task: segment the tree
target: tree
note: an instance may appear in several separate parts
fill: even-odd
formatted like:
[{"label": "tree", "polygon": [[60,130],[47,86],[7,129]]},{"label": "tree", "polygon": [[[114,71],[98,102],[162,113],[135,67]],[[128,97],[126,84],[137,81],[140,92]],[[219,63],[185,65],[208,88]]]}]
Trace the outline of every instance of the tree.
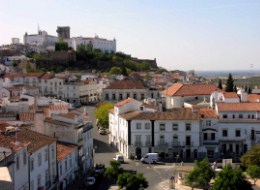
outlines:
[{"label": "tree", "polygon": [[100,126],[101,125],[102,127],[106,127],[104,128],[108,127],[108,114],[109,110],[113,108],[115,106],[111,103],[103,103],[101,104],[96,108],[95,115],[98,120]]},{"label": "tree", "polygon": [[109,167],[106,168],[104,175],[108,177],[110,179],[117,179],[117,178],[119,174],[120,173],[121,173],[123,169],[119,166],[121,166],[121,163],[117,161],[113,160],[111,160],[110,163]]},{"label": "tree", "polygon": [[109,70],[109,74],[114,75],[118,75],[122,74],[122,71],[120,67],[113,67]]},{"label": "tree", "polygon": [[212,188],[212,190],[251,190],[252,188],[250,183],[248,182],[240,169],[232,169],[231,165],[227,165],[223,170],[219,172],[218,176],[216,177],[215,182]]},{"label": "tree", "polygon": [[215,173],[211,167],[211,166],[207,158],[206,158],[200,162],[196,160],[195,163],[194,169],[189,173],[186,179],[186,181],[189,185],[193,186],[193,185],[201,187],[207,187],[210,181],[215,175]]},{"label": "tree", "polygon": [[257,146],[253,146],[251,150],[245,153],[240,159],[242,163],[242,164],[244,167],[248,167],[250,165],[256,165],[260,166],[260,145],[255,145]]},{"label": "tree", "polygon": [[63,41],[58,41],[60,42],[56,42],[55,45],[55,51],[67,51],[68,49],[68,43]]},{"label": "tree", "polygon": [[218,87],[219,89],[223,89],[222,84],[222,80],[220,78],[218,82]]},{"label": "tree", "polygon": [[230,72],[229,74],[226,85],[226,90],[225,88],[226,92],[233,92],[234,88],[234,81],[232,76]]},{"label": "tree", "polygon": [[128,74],[126,68],[122,65],[121,67],[122,75],[127,76],[128,76]]},{"label": "tree", "polygon": [[254,186],[256,182],[259,178],[260,180],[260,167],[256,165],[250,165],[247,169],[246,171],[249,176],[253,179],[254,183]]},{"label": "tree", "polygon": [[133,174],[131,173],[123,173],[119,175],[117,179],[117,185],[121,188],[125,188],[127,190],[139,190],[141,188],[146,188],[148,187],[148,183],[146,179],[143,175],[142,173]]}]

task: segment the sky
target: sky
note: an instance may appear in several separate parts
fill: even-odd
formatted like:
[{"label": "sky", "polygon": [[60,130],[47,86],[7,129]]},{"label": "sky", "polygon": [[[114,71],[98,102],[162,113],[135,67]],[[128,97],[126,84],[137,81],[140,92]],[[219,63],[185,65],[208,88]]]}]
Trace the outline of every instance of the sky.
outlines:
[{"label": "sky", "polygon": [[78,0],[74,1],[68,0],[46,0],[42,1],[36,0],[11,0],[0,2],[0,44],[11,44],[11,38],[16,37],[20,38],[20,42],[23,42],[23,36],[26,32],[29,34],[37,34],[38,25],[41,30],[47,31],[49,35],[57,36],[56,30],[58,26],[70,26],[71,37],[83,36],[84,37],[92,37],[97,36],[111,40],[115,38],[117,41],[117,50],[141,59],[152,59],[156,58],[157,65],[170,70],[182,70],[186,71],[193,70],[197,71],[212,70],[260,70],[260,0]]}]

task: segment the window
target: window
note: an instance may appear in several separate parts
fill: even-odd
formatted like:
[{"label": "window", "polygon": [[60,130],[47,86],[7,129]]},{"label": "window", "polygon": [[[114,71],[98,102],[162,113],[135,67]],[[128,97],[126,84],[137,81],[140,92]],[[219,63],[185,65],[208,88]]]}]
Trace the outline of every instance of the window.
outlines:
[{"label": "window", "polygon": [[145,123],[145,129],[150,129],[150,123]]},{"label": "window", "polygon": [[137,96],[134,92],[133,97],[135,100],[137,97]]},{"label": "window", "polygon": [[177,146],[178,144],[178,136],[177,135],[173,135],[173,146]]},{"label": "window", "polygon": [[48,187],[48,183],[49,179],[48,181],[49,177],[48,169],[46,170],[45,171],[45,181],[46,185],[44,186]]},{"label": "window", "polygon": [[117,99],[115,98],[115,94],[112,94],[112,100],[113,100]]},{"label": "window", "polygon": [[251,115],[248,115],[249,120],[251,117]]},{"label": "window", "polygon": [[52,152],[52,157],[54,160],[55,157],[54,148],[53,145],[51,150]]},{"label": "window", "polygon": [[165,124],[164,123],[160,123],[159,127],[160,131],[165,131]]},{"label": "window", "polygon": [[135,136],[136,140],[137,141],[135,141],[137,146],[139,146],[141,143],[141,135],[137,135]]},{"label": "window", "polygon": [[243,118],[243,115],[241,114],[239,114],[239,118]]},{"label": "window", "polygon": [[[65,171],[67,171],[68,167],[67,158],[65,160]],[[85,150],[84,152],[86,152]]]},{"label": "window", "polygon": [[237,130],[235,131],[236,137],[240,137],[241,135],[241,131],[239,130]]},{"label": "window", "polygon": [[159,144],[161,144],[161,145],[165,143],[164,139],[164,135],[160,135]]},{"label": "window", "polygon": [[146,135],[146,146],[150,146],[151,144],[151,135]]},{"label": "window", "polygon": [[123,98],[122,94],[119,94],[119,100],[122,100]]},{"label": "window", "polygon": [[41,166],[41,153],[39,153],[38,156],[38,166]]},{"label": "window", "polygon": [[41,175],[38,175],[37,179],[37,183],[38,189],[41,185]]},{"label": "window", "polygon": [[45,161],[49,160],[48,159],[48,149],[45,149],[45,154],[44,152],[45,156]]},{"label": "window", "polygon": [[[72,167],[72,157],[71,153],[69,159],[70,167]],[[88,153],[89,151],[89,146],[88,148]]]},{"label": "window", "polygon": [[211,133],[211,140],[215,140],[215,133]]},{"label": "window", "polygon": [[186,136],[186,146],[190,146],[191,144],[191,137],[190,136]]},{"label": "window", "polygon": [[141,129],[141,123],[136,123],[136,129]]},{"label": "window", "polygon": [[17,155],[16,160],[16,170],[19,170],[20,166],[20,160],[19,155]]},{"label": "window", "polygon": [[206,126],[211,126],[211,120],[206,120]]},{"label": "window", "polygon": [[34,188],[34,181],[33,179],[30,183],[30,189],[33,190]]},{"label": "window", "polygon": [[173,123],[172,126],[172,130],[174,131],[178,131],[178,123]]},{"label": "window", "polygon": [[108,100],[109,100],[109,94],[105,94],[105,99]]},{"label": "window", "polygon": [[60,165],[60,175],[62,175],[62,162]]},{"label": "window", "polygon": [[26,165],[27,163],[27,155],[25,149],[23,152],[23,164]]},{"label": "window", "polygon": [[144,98],[144,94],[141,94],[141,100],[145,99]]},{"label": "window", "polygon": [[228,132],[225,128],[223,131],[222,129],[222,135],[223,137],[227,137],[228,136]]},{"label": "window", "polygon": [[224,113],[223,118],[227,118],[227,115],[225,114]]},{"label": "window", "polygon": [[130,96],[130,94],[128,92],[126,96],[127,96],[128,99]]},{"label": "window", "polygon": [[207,135],[207,133],[204,133],[203,136],[203,140],[208,140]]},{"label": "window", "polygon": [[186,123],[186,131],[190,131],[191,129],[191,123]]},{"label": "window", "polygon": [[30,160],[30,171],[33,171],[34,169],[34,159],[32,157]]}]

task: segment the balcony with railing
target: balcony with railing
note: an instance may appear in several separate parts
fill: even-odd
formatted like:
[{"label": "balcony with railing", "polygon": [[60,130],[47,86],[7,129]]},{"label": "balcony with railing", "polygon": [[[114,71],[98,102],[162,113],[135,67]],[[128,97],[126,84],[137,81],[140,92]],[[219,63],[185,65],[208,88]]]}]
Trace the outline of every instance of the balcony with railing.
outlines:
[{"label": "balcony with railing", "polygon": [[161,147],[168,147],[169,143],[164,141],[158,141],[158,146]]}]

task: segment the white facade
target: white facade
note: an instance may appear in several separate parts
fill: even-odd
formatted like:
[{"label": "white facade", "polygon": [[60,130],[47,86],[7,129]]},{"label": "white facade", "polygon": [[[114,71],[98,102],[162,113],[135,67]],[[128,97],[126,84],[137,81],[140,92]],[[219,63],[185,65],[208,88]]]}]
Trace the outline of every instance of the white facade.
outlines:
[{"label": "white facade", "polygon": [[93,147],[93,129],[92,124],[86,123],[85,118],[81,113],[71,112],[70,113],[53,115],[52,118],[46,118],[44,121],[44,132],[46,135],[58,137],[59,141],[67,142],[78,145],[78,153],[79,161],[78,165],[81,167],[81,172],[85,173],[90,170],[93,166],[93,153],[92,155]]},{"label": "white facade", "polygon": [[47,32],[43,31],[38,31],[38,34],[28,35],[27,32],[24,36],[24,44],[34,45],[39,46],[47,47],[48,46],[54,46],[57,41],[58,41],[58,37],[48,35]]},{"label": "white facade", "polygon": [[94,37],[96,38],[87,38],[79,37],[67,39],[64,40],[68,43],[68,46],[72,48],[76,51],[79,45],[86,45],[91,44],[93,45],[93,49],[99,49],[104,52],[110,52],[108,53],[115,52],[116,52],[116,40],[109,40],[100,38],[97,36]]},{"label": "white facade", "polygon": [[41,93],[45,95],[54,95],[58,97],[60,100],[63,96],[63,90],[64,80],[60,78],[54,77],[49,79],[41,78],[40,81],[39,85],[40,93]]},{"label": "white facade", "polygon": [[62,143],[58,143],[57,148],[58,154],[57,158],[58,158],[57,166],[58,170],[59,182],[59,188],[62,189],[66,189],[67,186],[73,181],[74,181],[78,172],[78,150],[77,146],[70,144]]},{"label": "white facade", "polygon": [[[180,109],[180,112],[186,112],[190,114],[190,118],[183,118],[180,116],[176,116],[169,112],[147,112],[140,111],[141,103],[135,100],[128,99],[116,104],[114,108],[114,112],[109,113],[109,129],[111,133],[109,137],[110,143],[116,147],[126,157],[130,158],[134,156],[143,156],[149,152],[156,152],[161,153],[165,156],[174,157],[172,156],[180,155],[184,158],[197,158],[200,145],[201,147],[200,134],[200,121],[197,113],[191,113],[191,111],[187,109]],[[178,115],[177,111],[175,115]]]}]

